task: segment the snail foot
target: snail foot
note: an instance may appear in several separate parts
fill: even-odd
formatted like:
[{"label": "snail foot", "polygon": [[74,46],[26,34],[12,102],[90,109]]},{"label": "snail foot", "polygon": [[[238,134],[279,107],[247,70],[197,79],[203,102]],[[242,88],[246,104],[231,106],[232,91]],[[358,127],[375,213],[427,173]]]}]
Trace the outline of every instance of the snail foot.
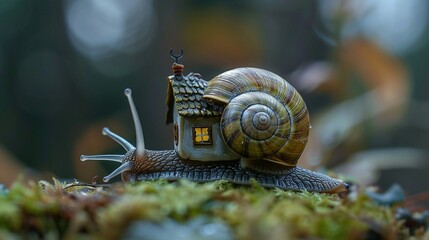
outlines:
[{"label": "snail foot", "polygon": [[261,173],[271,174],[276,175],[283,175],[287,172],[288,172],[293,168],[292,166],[288,166],[270,161],[268,161],[265,159],[260,159],[242,158],[240,162],[240,166],[242,169],[251,170]]}]

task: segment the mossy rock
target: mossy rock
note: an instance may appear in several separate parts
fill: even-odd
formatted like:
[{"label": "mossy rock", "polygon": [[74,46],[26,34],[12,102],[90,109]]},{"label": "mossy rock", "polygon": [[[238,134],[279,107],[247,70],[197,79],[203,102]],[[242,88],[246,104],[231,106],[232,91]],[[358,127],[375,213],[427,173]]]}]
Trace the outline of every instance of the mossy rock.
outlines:
[{"label": "mossy rock", "polygon": [[[131,184],[117,184],[98,186],[75,183],[65,184],[55,179],[52,184],[44,181],[28,184],[18,181],[8,190],[0,189],[0,239],[123,239],[303,239],[405,239],[410,238],[401,223],[395,220],[393,208],[376,205],[363,194],[358,194],[353,201],[334,195],[304,192],[296,192],[262,188],[256,182],[248,187],[233,185],[225,181],[219,181],[201,184],[183,180],[178,182],[156,181]],[[414,239],[429,238],[429,232],[418,231]]]}]

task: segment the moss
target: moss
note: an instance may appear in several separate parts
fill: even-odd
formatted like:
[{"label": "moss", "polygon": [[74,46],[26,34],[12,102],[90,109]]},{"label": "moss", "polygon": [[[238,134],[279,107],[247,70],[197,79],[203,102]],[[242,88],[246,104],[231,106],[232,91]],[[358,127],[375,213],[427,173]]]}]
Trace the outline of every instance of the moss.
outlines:
[{"label": "moss", "polygon": [[[279,189],[266,189],[253,182],[250,187],[236,186],[224,181],[199,184],[185,180],[172,183],[163,180],[130,184],[116,184],[104,186],[95,186],[76,183],[66,184],[54,179],[53,183],[44,182],[25,184],[19,180],[8,190],[0,194],[0,238],[40,237],[53,239],[62,238],[66,239],[83,238],[117,239],[126,236],[137,236],[156,239],[167,236],[179,238],[180,234],[188,238],[198,236],[204,239],[285,239],[308,238],[337,239],[361,239],[373,236],[384,238],[407,237],[400,223],[394,219],[393,208],[379,206],[363,195],[358,195],[355,201],[346,201],[335,195],[301,192],[284,191]],[[223,229],[218,233],[213,235],[213,229]],[[420,232],[422,238],[428,232]],[[140,227],[130,227],[136,225]]]}]

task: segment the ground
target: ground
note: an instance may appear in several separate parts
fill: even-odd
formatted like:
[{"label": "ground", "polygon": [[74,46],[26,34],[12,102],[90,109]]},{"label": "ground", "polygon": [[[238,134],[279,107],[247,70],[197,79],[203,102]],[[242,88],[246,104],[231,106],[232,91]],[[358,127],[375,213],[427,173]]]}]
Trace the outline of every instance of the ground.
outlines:
[{"label": "ground", "polygon": [[0,189],[0,239],[28,238],[33,239],[172,239],[340,239],[429,239],[429,234],[422,229],[416,230],[415,235],[410,237],[403,221],[397,221],[394,214],[396,207],[379,206],[364,194],[359,192],[346,196],[301,192],[286,191],[278,189],[266,189],[254,183],[249,186],[237,186],[225,181],[219,181],[201,184],[183,180],[178,182],[156,181],[133,184],[92,185],[75,182],[66,184],[54,179],[53,182],[25,183],[19,180],[9,189]]}]

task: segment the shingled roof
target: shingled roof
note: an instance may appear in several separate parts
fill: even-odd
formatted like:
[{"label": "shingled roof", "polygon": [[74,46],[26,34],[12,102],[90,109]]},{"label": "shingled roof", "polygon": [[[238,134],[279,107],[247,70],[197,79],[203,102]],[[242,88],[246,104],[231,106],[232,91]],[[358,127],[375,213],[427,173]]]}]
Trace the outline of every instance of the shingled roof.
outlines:
[{"label": "shingled roof", "polygon": [[203,80],[200,74],[195,73],[191,73],[187,76],[179,75],[169,76],[169,93],[167,99],[167,103],[170,107],[173,95],[175,101],[177,110],[179,115],[183,116],[192,117],[212,117],[221,116],[223,111],[223,107],[209,102],[202,97],[207,86],[207,81]]}]

